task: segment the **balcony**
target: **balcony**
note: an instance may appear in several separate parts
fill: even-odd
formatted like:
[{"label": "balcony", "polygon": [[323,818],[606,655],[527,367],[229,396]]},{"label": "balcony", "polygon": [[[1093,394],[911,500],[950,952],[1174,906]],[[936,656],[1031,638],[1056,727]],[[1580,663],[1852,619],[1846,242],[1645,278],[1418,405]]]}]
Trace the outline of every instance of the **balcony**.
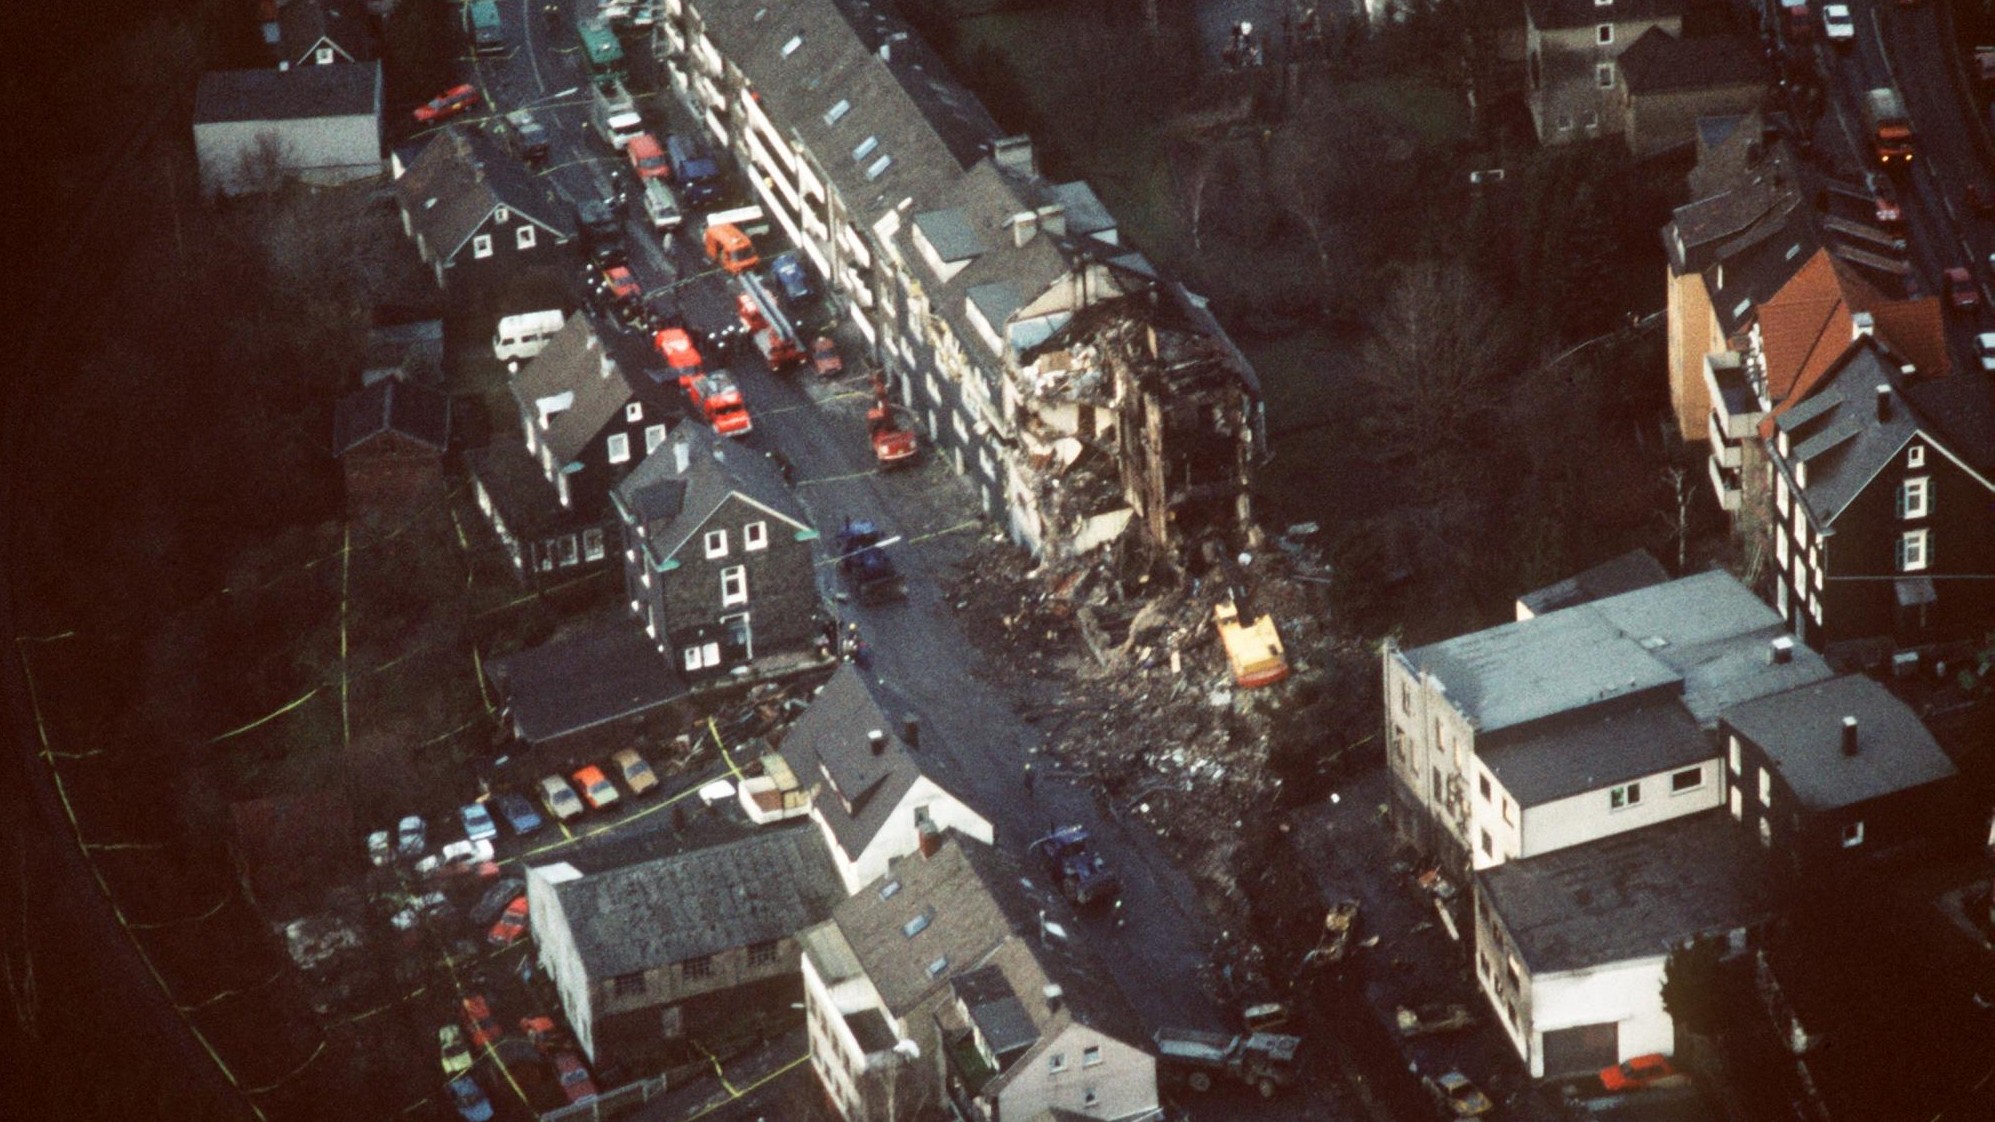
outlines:
[{"label": "balcony", "polygon": [[1763,414],[1747,373],[1743,357],[1735,350],[1707,356],[1705,360],[1705,378],[1712,406],[1712,440],[1715,445],[1722,441],[1732,443],[1753,437]]},{"label": "balcony", "polygon": [[1725,468],[1736,469],[1741,466],[1742,456],[1742,447],[1738,441],[1724,436],[1724,427],[1715,409],[1709,416],[1709,429],[1708,440],[1711,458]]},{"label": "balcony", "polygon": [[1722,466],[1715,454],[1708,462],[1713,489],[1723,510],[1733,512],[1739,509],[1741,502],[1741,484],[1739,471],[1735,468]]}]

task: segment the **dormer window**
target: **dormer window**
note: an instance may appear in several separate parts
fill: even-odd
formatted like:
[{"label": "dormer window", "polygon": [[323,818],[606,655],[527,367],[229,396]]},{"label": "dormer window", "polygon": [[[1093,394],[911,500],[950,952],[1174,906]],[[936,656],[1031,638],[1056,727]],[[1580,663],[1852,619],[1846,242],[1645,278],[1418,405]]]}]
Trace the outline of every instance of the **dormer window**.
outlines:
[{"label": "dormer window", "polygon": [[876,136],[869,136],[856,146],[853,152],[853,158],[855,162],[862,162],[879,148],[879,142]]},{"label": "dormer window", "polygon": [[793,37],[784,43],[780,51],[781,57],[786,59],[795,53],[801,47],[803,40],[801,35]]},{"label": "dormer window", "polygon": [[852,108],[850,100],[841,99],[832,106],[824,115],[824,119],[827,126],[834,125],[844,117]]},{"label": "dormer window", "polygon": [[1599,45],[1611,45],[1614,41],[1614,24],[1602,24],[1597,26],[1596,33],[1596,40]]},{"label": "dormer window", "polygon": [[508,207],[501,205],[495,208],[493,215],[495,223],[503,225],[509,221],[510,217],[510,212]]},{"label": "dormer window", "polygon": [[1907,467],[1916,469],[1925,467],[1925,450],[1923,445],[1913,444],[1907,450]]}]

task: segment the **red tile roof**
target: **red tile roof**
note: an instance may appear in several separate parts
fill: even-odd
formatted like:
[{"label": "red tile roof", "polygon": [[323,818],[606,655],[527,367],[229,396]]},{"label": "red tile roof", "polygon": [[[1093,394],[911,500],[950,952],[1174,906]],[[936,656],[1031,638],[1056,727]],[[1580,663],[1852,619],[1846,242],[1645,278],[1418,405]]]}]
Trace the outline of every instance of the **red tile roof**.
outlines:
[{"label": "red tile roof", "polygon": [[1853,312],[1870,312],[1876,337],[1927,378],[1949,372],[1942,310],[1938,297],[1889,301],[1848,264],[1820,249],[1783,287],[1756,309],[1769,394],[1774,407],[1761,425],[1763,437],[1771,437],[1773,416],[1807,397],[1853,341]]}]

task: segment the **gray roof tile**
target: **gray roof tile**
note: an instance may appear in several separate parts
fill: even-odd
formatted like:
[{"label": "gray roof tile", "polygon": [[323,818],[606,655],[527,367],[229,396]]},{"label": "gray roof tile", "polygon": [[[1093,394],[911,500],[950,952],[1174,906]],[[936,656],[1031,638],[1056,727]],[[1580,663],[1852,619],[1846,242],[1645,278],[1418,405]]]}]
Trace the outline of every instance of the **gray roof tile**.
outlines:
[{"label": "gray roof tile", "polygon": [[522,740],[537,744],[658,708],[687,695],[686,685],[677,678],[670,660],[660,656],[653,644],[623,612],[613,611],[580,621],[569,634],[486,663],[487,670],[506,701]]},{"label": "gray roof tile", "polygon": [[298,67],[282,71],[273,69],[212,71],[202,74],[197,86],[194,119],[195,124],[307,119],[378,114],[382,79],[380,64],[371,62],[352,65]]},{"label": "gray roof tile", "polygon": [[[1882,685],[1857,673],[1805,686],[1731,707],[1720,719],[1765,750],[1779,774],[1803,805],[1818,810],[1847,806],[1952,777],[1957,769],[1915,713]],[[1857,717],[1858,753],[1849,756],[1842,751],[1843,718]]]},{"label": "gray roof tile", "polygon": [[444,260],[452,259],[500,206],[507,207],[510,221],[529,221],[561,242],[576,236],[572,208],[561,202],[547,182],[529,172],[497,139],[475,125],[451,124],[429,141],[394,185],[402,205],[417,233],[422,234],[432,253]]},{"label": "gray roof tile", "polygon": [[638,392],[597,334],[588,315],[572,315],[543,350],[508,381],[523,424],[534,425],[540,414],[540,401],[567,400],[570,404],[552,415],[538,436],[554,456],[556,468],[574,461],[583,449]]},{"label": "gray roof tile", "polygon": [[394,378],[387,378],[340,398],[335,410],[334,455],[342,455],[372,437],[393,432],[442,451],[448,447],[450,432],[450,397],[442,391]]},{"label": "gray roof tile", "polygon": [[[779,751],[801,785],[821,787],[814,799],[814,808],[824,819],[841,849],[855,859],[883,828],[900,800],[924,773],[919,758],[898,736],[896,727],[868,689],[863,677],[850,663],[842,665],[785,735]],[[885,734],[883,751],[875,755],[868,735],[877,729]]]}]

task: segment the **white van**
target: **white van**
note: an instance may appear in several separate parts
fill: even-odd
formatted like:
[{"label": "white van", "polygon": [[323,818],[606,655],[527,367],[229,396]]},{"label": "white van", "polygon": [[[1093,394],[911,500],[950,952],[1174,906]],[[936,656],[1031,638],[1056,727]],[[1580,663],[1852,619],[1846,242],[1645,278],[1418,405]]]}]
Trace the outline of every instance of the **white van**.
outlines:
[{"label": "white van", "polygon": [[562,328],[565,322],[565,315],[559,308],[505,316],[500,319],[493,342],[494,356],[508,364],[509,369],[517,369],[519,360],[533,357],[539,354]]},{"label": "white van", "polygon": [[669,186],[661,178],[644,179],[643,200],[645,210],[656,231],[667,232],[677,229],[682,225],[683,217],[677,202]]}]

